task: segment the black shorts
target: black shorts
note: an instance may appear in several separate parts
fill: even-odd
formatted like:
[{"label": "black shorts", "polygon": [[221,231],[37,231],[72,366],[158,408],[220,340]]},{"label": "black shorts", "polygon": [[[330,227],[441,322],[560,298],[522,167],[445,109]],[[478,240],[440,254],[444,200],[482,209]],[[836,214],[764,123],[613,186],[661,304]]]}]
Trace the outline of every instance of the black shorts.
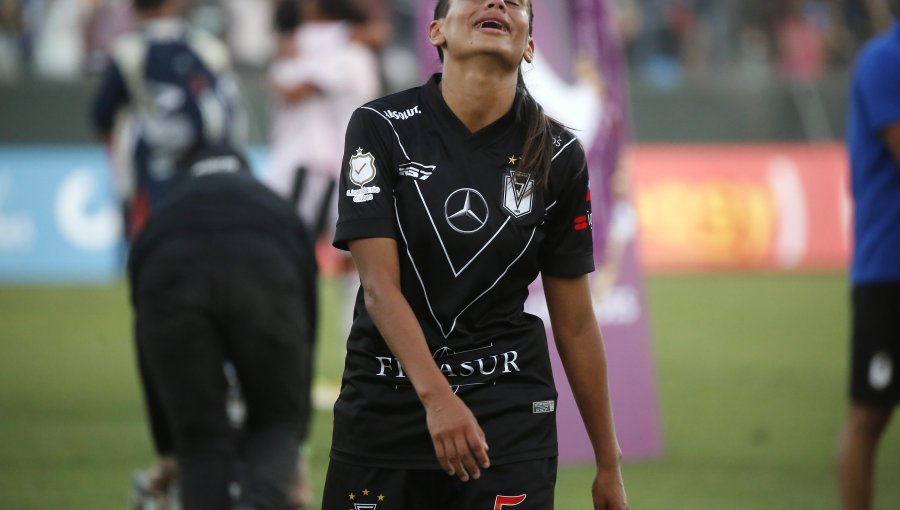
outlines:
[{"label": "black shorts", "polygon": [[895,406],[900,400],[900,376],[898,372],[900,360],[900,281],[880,284],[866,284],[854,286],[852,295],[853,307],[852,330],[851,381],[851,396],[854,402],[882,407]]},{"label": "black shorts", "polygon": [[481,470],[481,479],[462,482],[440,470],[410,470],[374,468],[331,461],[327,472],[323,498],[322,510],[376,510],[422,510],[552,510],[554,506],[554,494],[557,470],[557,458],[548,458],[500,465]]}]

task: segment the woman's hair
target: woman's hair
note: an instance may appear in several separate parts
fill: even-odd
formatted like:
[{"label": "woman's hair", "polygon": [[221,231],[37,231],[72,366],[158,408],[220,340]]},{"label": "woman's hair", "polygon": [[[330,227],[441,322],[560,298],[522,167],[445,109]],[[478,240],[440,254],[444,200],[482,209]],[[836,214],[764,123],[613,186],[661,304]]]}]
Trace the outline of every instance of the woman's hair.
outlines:
[{"label": "woman's hair", "polygon": [[144,12],[151,11],[157,9],[167,2],[167,0],[133,0],[133,6],[136,11],[140,12]]},{"label": "woman's hair", "polygon": [[[527,127],[523,150],[521,157],[522,163],[520,170],[530,175],[534,182],[536,189],[547,184],[552,160],[553,134],[554,128],[562,128],[561,124],[547,115],[540,104],[533,98],[527,89],[521,69],[519,67],[517,81],[517,95],[521,99],[517,102],[515,114],[517,122],[524,123]],[[439,0],[434,13],[434,20],[445,18],[449,8],[451,0]],[[530,0],[528,4],[529,16],[529,32],[533,31],[533,12]],[[437,51],[441,62],[443,62],[443,49],[438,46]]]},{"label": "woman's hair", "polygon": [[368,17],[364,11],[360,8],[354,0],[311,0],[315,2],[325,15],[331,18],[349,22],[355,24],[361,24],[368,21]]},{"label": "woman's hair", "polygon": [[298,28],[302,21],[299,4],[297,0],[280,0],[276,6],[273,21],[273,25],[277,33],[283,35],[291,34]]}]

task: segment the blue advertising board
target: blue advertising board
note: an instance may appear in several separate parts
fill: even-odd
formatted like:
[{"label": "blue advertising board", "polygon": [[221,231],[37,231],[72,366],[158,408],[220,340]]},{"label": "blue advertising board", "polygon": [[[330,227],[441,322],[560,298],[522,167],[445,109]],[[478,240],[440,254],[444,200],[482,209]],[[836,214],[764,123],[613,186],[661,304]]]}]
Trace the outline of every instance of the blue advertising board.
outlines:
[{"label": "blue advertising board", "polygon": [[[102,146],[6,146],[0,145],[0,283],[107,283],[122,275],[125,258],[122,217],[111,186],[108,158]],[[265,151],[258,148],[248,151],[254,168],[263,168]]]}]

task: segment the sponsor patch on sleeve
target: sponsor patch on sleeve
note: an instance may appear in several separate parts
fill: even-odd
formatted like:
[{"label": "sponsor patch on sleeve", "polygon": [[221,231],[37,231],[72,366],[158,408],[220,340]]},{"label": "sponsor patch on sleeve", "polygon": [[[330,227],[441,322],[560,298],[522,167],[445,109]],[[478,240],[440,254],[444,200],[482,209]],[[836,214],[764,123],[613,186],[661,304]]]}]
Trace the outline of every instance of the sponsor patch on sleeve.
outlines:
[{"label": "sponsor patch on sleeve", "polygon": [[370,152],[363,153],[363,148],[358,148],[357,153],[350,157],[348,173],[349,182],[360,187],[356,189],[347,189],[346,195],[352,198],[355,203],[360,203],[373,200],[375,194],[380,193],[381,189],[377,186],[365,186],[376,178],[377,174],[376,164],[374,156]]}]

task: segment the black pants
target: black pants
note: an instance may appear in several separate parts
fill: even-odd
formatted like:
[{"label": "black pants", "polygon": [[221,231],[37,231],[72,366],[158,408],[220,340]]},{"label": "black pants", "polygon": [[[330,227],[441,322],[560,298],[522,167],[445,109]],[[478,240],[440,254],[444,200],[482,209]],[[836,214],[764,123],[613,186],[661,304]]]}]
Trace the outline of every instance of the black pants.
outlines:
[{"label": "black pants", "polygon": [[[186,510],[231,508],[229,485],[234,480],[240,481],[242,508],[283,509],[295,469],[299,442],[306,435],[310,404],[312,318],[304,316],[303,286],[308,284],[278,244],[257,233],[217,233],[179,235],[163,241],[147,256],[134,284],[139,362],[145,372],[148,398],[158,395],[159,409],[148,402],[152,424],[167,424],[174,440],[183,504]],[[239,443],[226,414],[226,382],[222,368],[227,359],[236,369],[247,408],[245,428]],[[239,480],[234,466],[241,465]]]}]

